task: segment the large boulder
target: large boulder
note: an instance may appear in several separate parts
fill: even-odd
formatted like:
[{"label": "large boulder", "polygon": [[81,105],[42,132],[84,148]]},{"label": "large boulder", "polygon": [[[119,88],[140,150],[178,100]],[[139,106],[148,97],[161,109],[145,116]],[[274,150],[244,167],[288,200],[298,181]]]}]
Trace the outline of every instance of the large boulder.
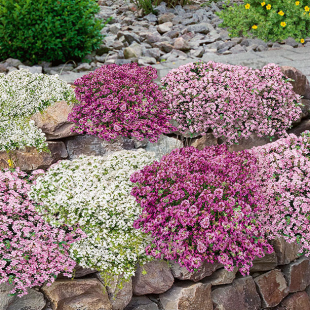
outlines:
[{"label": "large boulder", "polygon": [[159,260],[155,260],[147,263],[142,266],[138,266],[134,277],[133,278],[133,291],[134,295],[157,294],[163,293],[170,289],[174,282],[174,278],[166,261]]},{"label": "large boulder", "polygon": [[296,292],[305,290],[308,285],[310,285],[310,259],[306,257],[302,257],[291,263],[283,268],[283,272],[288,284],[289,290],[289,292]]},{"label": "large boulder", "polygon": [[230,285],[225,286],[217,288],[212,291],[212,298],[214,306],[214,310],[230,310],[234,309],[243,310],[261,310],[261,301],[258,292],[257,292],[255,283],[252,277],[249,276],[237,279]]},{"label": "large boulder", "polygon": [[[55,163],[59,160],[68,158],[68,154],[66,150],[65,145],[62,141],[53,142],[49,141],[47,142],[50,152],[41,152],[37,151],[34,147],[27,147],[23,150],[17,150],[11,152],[11,157],[15,166],[20,168],[22,170],[27,172],[38,169],[46,169],[54,163]],[[8,154],[5,152],[0,152],[0,168],[9,168],[8,162],[9,158]]]},{"label": "large boulder", "polygon": [[262,298],[263,307],[275,307],[287,296],[289,292],[286,281],[283,275],[280,270],[273,270],[254,278],[254,279],[260,294]]},{"label": "large boulder", "polygon": [[112,310],[112,306],[109,300],[108,295],[105,288],[98,279],[77,279],[73,280],[57,280],[50,286],[45,285],[42,289],[45,295],[49,300],[52,304],[54,310],[77,310],[81,309],[86,310]]},{"label": "large boulder", "polygon": [[201,310],[199,309],[208,310],[213,310],[213,306],[211,296],[211,284],[195,283],[187,281],[183,282],[180,282],[174,285],[170,290],[165,293],[160,295],[159,297],[164,310]]},{"label": "large boulder", "polygon": [[171,270],[174,277],[180,280],[190,280],[196,282],[197,282],[212,274],[214,271],[222,267],[223,267],[223,265],[219,263],[215,263],[213,264],[206,261],[203,262],[200,267],[197,268],[197,271],[191,272],[190,272],[185,268],[187,267],[181,267],[177,262],[173,261],[170,262],[171,266]]},{"label": "large boulder", "polygon": [[75,126],[74,123],[67,121],[68,115],[72,112],[73,104],[69,104],[65,101],[60,101],[55,103],[49,107],[41,113],[37,113],[30,118],[35,121],[35,125],[41,129],[46,136],[47,140],[59,139],[77,135],[76,133],[72,133],[71,129]]}]

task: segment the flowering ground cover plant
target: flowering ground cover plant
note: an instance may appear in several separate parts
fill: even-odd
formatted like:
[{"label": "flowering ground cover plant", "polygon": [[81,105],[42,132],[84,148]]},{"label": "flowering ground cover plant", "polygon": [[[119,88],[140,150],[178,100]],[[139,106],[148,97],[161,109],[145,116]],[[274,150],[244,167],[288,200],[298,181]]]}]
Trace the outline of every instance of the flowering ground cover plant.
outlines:
[{"label": "flowering ground cover plant", "polygon": [[268,238],[272,239],[278,236],[283,236],[289,243],[296,242],[301,244],[301,251],[309,255],[310,251],[310,194],[309,190],[310,178],[310,131],[303,133],[300,138],[292,134],[285,138],[280,139],[272,143],[251,149],[251,152],[258,158],[259,166],[259,177],[263,186],[263,193],[266,199],[266,210],[262,209],[259,219],[268,234]]},{"label": "flowering ground cover plant", "polygon": [[65,99],[68,103],[76,101],[74,93],[69,84],[59,79],[57,75],[33,74],[23,68],[9,73],[5,76],[4,72],[0,74],[0,151],[9,151],[26,146],[32,146],[40,150],[46,149],[45,136],[40,129],[35,126],[34,121],[30,120],[31,116],[36,113],[42,111],[47,107],[53,103]]},{"label": "flowering ground cover plant", "polygon": [[0,278],[0,283],[9,283],[15,286],[11,293],[21,296],[25,295],[28,288],[45,284],[51,284],[60,272],[70,276],[76,264],[69,256],[68,250],[73,243],[83,237],[84,233],[78,229],[74,230],[73,228],[64,225],[58,228],[53,227],[46,222],[35,210],[36,204],[28,198],[27,194],[30,189],[30,185],[33,179],[44,171],[36,170],[29,178],[26,173],[22,172],[18,169],[4,170],[0,171]]},{"label": "flowering ground cover plant", "polygon": [[82,103],[75,107],[67,120],[74,122],[76,126],[73,131],[80,134],[86,133],[92,135],[96,135],[100,138],[108,140],[114,139],[119,136],[134,137],[142,141],[146,136],[152,142],[156,142],[161,134],[165,133],[174,128],[169,122],[171,113],[166,104],[162,99],[162,94],[157,85],[151,80],[157,78],[156,69],[149,66],[145,67],[140,67],[135,63],[121,65],[111,64],[102,67],[76,80],[74,84],[76,85],[75,92],[77,99]]},{"label": "flowering ground cover plant", "polygon": [[[235,4],[227,9],[216,13],[224,22],[218,26],[221,27],[228,27],[230,32],[229,37],[236,37],[241,36],[250,37],[256,37],[266,41],[264,42],[270,41],[274,42],[283,40],[291,37],[302,43],[305,43],[305,38],[309,36],[310,24],[310,5],[309,1],[303,0],[298,1],[292,0],[247,0],[241,5]],[[222,6],[226,9],[226,4]]]},{"label": "flowering ground cover plant", "polygon": [[142,214],[134,223],[134,228],[141,229],[144,233],[151,234],[152,243],[147,246],[146,252],[156,258],[163,258],[169,260],[177,260],[180,265],[192,271],[199,267],[204,260],[212,263],[217,261],[223,264],[227,270],[232,270],[234,266],[239,266],[240,272],[244,275],[248,273],[255,255],[261,257],[273,250],[261,232],[261,223],[256,220],[256,215],[259,210],[264,207],[264,198],[261,193],[259,183],[255,177],[257,170],[256,158],[247,151],[229,153],[225,145],[219,145],[204,148],[201,152],[193,147],[177,149],[162,158],[160,162],[155,162],[132,175],[130,180],[136,184],[131,193],[142,207]]},{"label": "flowering ground cover plant", "polygon": [[179,125],[178,129],[182,132],[199,133],[204,134],[211,129],[215,137],[221,137],[228,144],[237,143],[242,138],[247,138],[254,132],[260,137],[265,136],[273,137],[286,135],[286,130],[291,126],[292,122],[298,119],[301,113],[301,109],[298,102],[302,97],[294,93],[292,84],[287,82],[290,80],[281,73],[281,68],[273,64],[269,64],[260,70],[255,70],[245,67],[228,65],[210,61],[206,63],[191,63],[172,70],[161,80],[164,92],[164,98],[168,102],[173,114],[173,118]]},{"label": "flowering ground cover plant", "polygon": [[36,208],[41,215],[45,217],[49,223],[57,227],[64,224],[73,225],[79,224],[82,230],[87,234],[87,238],[75,243],[71,249],[71,256],[83,267],[89,267],[102,272],[102,276],[108,281],[114,275],[123,275],[124,280],[129,279],[135,272],[137,263],[142,264],[151,259],[144,251],[148,239],[142,232],[133,228],[133,223],[141,212],[141,208],[130,194],[133,184],[129,181],[130,174],[153,162],[154,154],[141,150],[136,151],[122,151],[113,153],[106,157],[97,157],[93,156],[83,157],[69,161],[62,161],[50,167],[46,174],[38,178],[29,195],[35,201],[44,203]]}]

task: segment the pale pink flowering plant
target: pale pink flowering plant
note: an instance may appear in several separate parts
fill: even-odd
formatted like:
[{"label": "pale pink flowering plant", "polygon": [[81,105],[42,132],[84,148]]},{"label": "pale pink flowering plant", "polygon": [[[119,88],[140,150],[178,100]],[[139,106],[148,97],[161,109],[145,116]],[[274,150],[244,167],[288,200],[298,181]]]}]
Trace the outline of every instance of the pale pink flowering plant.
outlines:
[{"label": "pale pink flowering plant", "polygon": [[44,171],[38,170],[29,176],[18,168],[15,170],[0,170],[0,283],[9,283],[14,285],[14,289],[10,292],[19,296],[27,295],[27,289],[36,286],[40,286],[44,284],[50,285],[55,279],[59,273],[70,276],[76,264],[68,255],[68,249],[72,243],[80,239],[86,235],[79,229],[74,230],[73,228],[64,225],[58,228],[53,227],[46,222],[35,210],[35,203],[29,199],[27,194],[30,189],[30,184]]},{"label": "pale pink flowering plant", "polygon": [[265,205],[266,209],[261,209],[260,215],[258,219],[262,224],[270,240],[282,235],[289,243],[296,242],[300,244],[301,248],[300,252],[309,256],[310,252],[310,192],[309,188],[310,184],[310,132],[308,131],[303,133],[300,138],[291,133],[287,138],[283,138],[269,144],[251,149],[251,153],[257,157],[259,165],[259,172],[258,176],[262,184],[262,191],[265,197],[266,201]]},{"label": "pale pink flowering plant", "polygon": [[188,131],[192,134],[199,133],[203,135],[212,130],[215,137],[223,139],[228,145],[239,142],[241,138],[248,138],[252,133],[256,133],[258,137],[266,136],[271,138],[275,136],[286,136],[286,130],[291,126],[292,122],[298,119],[302,113],[298,102],[302,97],[294,93],[292,84],[287,81],[291,80],[283,75],[280,67],[270,63],[259,70],[254,70],[248,67],[236,66],[209,61],[208,63],[189,63],[171,71],[161,80],[164,97],[173,113],[173,118],[178,124],[178,129],[182,134]]},{"label": "pale pink flowering plant", "polygon": [[133,226],[152,236],[152,243],[145,248],[148,255],[169,260],[177,260],[180,265],[185,267],[190,271],[197,269],[203,261],[222,263],[228,271],[237,266],[243,275],[248,273],[255,256],[261,257],[273,250],[262,232],[261,223],[256,220],[256,215],[260,209],[264,207],[264,198],[261,193],[259,183],[253,175],[257,174],[256,158],[247,151],[230,153],[225,145],[207,147],[200,151],[193,147],[177,149],[162,158],[160,162],[156,162],[131,175],[131,181],[137,183],[131,193],[142,208],[142,213]]},{"label": "pale pink flowering plant", "polygon": [[175,129],[169,122],[171,118],[171,112],[162,98],[163,96],[157,85],[151,80],[157,78],[156,69],[149,66],[145,67],[139,67],[136,63],[132,63],[119,66],[115,64],[106,65],[76,80],[74,83],[76,85],[75,92],[77,99],[82,103],[74,107],[68,119],[77,125],[72,129],[75,133],[94,135],[109,141],[118,137],[123,136],[140,140],[147,138],[152,142],[156,142],[162,133],[167,133]]}]

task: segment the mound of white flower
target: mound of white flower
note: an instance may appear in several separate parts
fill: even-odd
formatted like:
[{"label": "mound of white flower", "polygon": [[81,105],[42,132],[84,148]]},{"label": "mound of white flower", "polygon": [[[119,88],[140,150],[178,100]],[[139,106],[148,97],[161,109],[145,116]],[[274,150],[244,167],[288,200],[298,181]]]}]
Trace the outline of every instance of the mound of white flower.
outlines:
[{"label": "mound of white flower", "polygon": [[70,161],[62,161],[55,164],[42,176],[37,179],[36,184],[32,186],[29,196],[35,201],[43,203],[37,210],[52,226],[59,226],[64,223],[69,224],[79,224],[81,229],[87,234],[87,238],[75,243],[71,249],[71,256],[83,267],[90,267],[102,272],[103,277],[111,278],[106,275],[123,275],[124,281],[134,275],[137,263],[143,264],[152,258],[147,256],[144,249],[148,240],[147,236],[139,230],[133,228],[133,223],[138,217],[142,210],[130,194],[134,185],[130,180],[130,174],[152,163],[155,159],[154,154],[140,149],[136,151],[121,151],[113,153],[106,157],[86,156]]},{"label": "mound of white flower", "polygon": [[0,74],[0,151],[10,151],[27,146],[31,146],[35,147],[39,150],[43,150],[47,147],[45,135],[40,129],[35,126],[34,122],[30,120],[31,115],[43,110],[53,103],[64,100],[68,103],[76,101],[74,92],[70,85],[59,79],[57,75],[50,76],[43,74],[33,74],[23,68],[9,73],[5,76],[4,72]]}]

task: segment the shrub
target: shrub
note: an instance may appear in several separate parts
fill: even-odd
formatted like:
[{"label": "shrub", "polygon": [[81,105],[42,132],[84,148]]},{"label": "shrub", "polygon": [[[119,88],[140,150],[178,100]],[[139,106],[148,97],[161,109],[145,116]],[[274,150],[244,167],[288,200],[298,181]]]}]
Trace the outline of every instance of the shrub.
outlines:
[{"label": "shrub", "polygon": [[[284,0],[263,1],[249,0],[242,5],[233,4],[234,6],[220,12],[215,12],[216,15],[223,19],[223,23],[218,26],[221,27],[229,27],[230,37],[239,37],[241,34],[246,37],[256,37],[266,41],[281,41],[289,37],[293,37],[298,41],[304,43],[310,29],[310,8],[309,3],[303,0],[298,1]],[[226,9],[226,4],[222,6]]]},{"label": "shrub", "polygon": [[27,288],[36,286],[40,286],[46,283],[51,284],[60,272],[70,276],[75,266],[75,262],[69,258],[68,251],[72,243],[80,239],[84,235],[78,228],[74,231],[72,227],[64,225],[58,228],[54,228],[43,220],[35,210],[36,204],[27,197],[31,182],[42,171],[38,170],[33,173],[30,178],[18,169],[14,170],[7,170],[0,171],[0,241],[0,283],[10,283],[16,287],[10,292],[22,296],[27,294]]},{"label": "shrub", "polygon": [[114,153],[105,158],[92,156],[75,159],[71,161],[62,161],[50,167],[46,174],[38,179],[29,195],[36,201],[44,203],[36,209],[50,224],[57,226],[65,224],[72,225],[78,224],[88,237],[76,243],[71,247],[71,254],[81,266],[93,268],[101,272],[108,282],[109,275],[123,275],[123,279],[128,279],[134,274],[137,262],[141,264],[149,260],[144,250],[146,237],[143,233],[133,228],[133,223],[140,213],[140,208],[133,197],[129,195],[133,185],[129,180],[130,174],[153,161],[154,155],[143,150],[137,151],[122,151]]},{"label": "shrub", "polygon": [[282,235],[289,243],[296,242],[301,244],[301,251],[309,255],[310,245],[310,197],[309,193],[310,173],[310,131],[303,133],[302,137],[297,137],[292,134],[273,143],[251,149],[251,152],[258,158],[259,166],[259,176],[262,182],[263,188],[266,198],[266,209],[262,209],[259,219],[268,234],[269,240]]},{"label": "shrub", "polygon": [[286,131],[291,125],[293,121],[298,119],[301,113],[298,101],[301,97],[292,91],[293,87],[282,73],[280,68],[274,64],[269,64],[260,70],[255,70],[246,67],[227,65],[210,61],[206,63],[191,63],[172,70],[160,81],[163,85],[164,97],[173,113],[173,118],[179,125],[179,130],[184,133],[188,130],[192,133],[199,133],[204,134],[211,128],[215,137],[221,137],[228,144],[237,143],[242,138],[247,138],[254,132],[260,137],[265,136],[286,135]]},{"label": "shrub", "polygon": [[160,162],[156,162],[131,175],[131,181],[137,183],[131,192],[142,208],[142,213],[133,225],[145,233],[150,233],[153,240],[146,248],[146,253],[157,258],[162,258],[170,260],[178,260],[179,264],[186,267],[190,271],[196,270],[204,260],[212,263],[217,261],[223,264],[227,270],[232,270],[234,266],[239,266],[242,274],[248,273],[255,256],[264,257],[264,248],[269,254],[272,250],[261,232],[261,225],[255,218],[256,214],[263,206],[264,200],[258,183],[253,176],[257,174],[256,159],[247,151],[230,153],[225,145],[207,147],[201,151],[191,147],[177,149],[164,156]]},{"label": "shrub", "polygon": [[72,131],[81,134],[86,133],[92,135],[96,135],[100,138],[108,140],[114,139],[120,136],[134,137],[142,141],[146,136],[152,142],[156,142],[160,134],[168,132],[174,127],[169,123],[171,112],[167,107],[166,103],[162,101],[162,94],[157,85],[151,80],[157,77],[156,73],[156,69],[149,66],[140,68],[136,63],[132,63],[119,66],[114,64],[104,66],[76,80],[74,84],[76,85],[75,92],[77,98],[82,104],[74,107],[68,119],[76,124]]},{"label": "shrub", "polygon": [[7,75],[0,73],[0,151],[9,151],[26,146],[33,146],[40,150],[46,149],[47,147],[45,135],[41,130],[35,126],[34,121],[30,120],[31,116],[36,113],[42,111],[47,107],[53,103],[65,99],[68,103],[76,101],[72,88],[65,82],[61,80],[55,75],[51,76],[42,74],[32,74],[27,70],[22,69],[11,72]]},{"label": "shrub", "polygon": [[100,20],[94,18],[94,15],[99,12],[99,7],[95,0],[0,0],[0,58],[4,60],[10,57],[16,58],[22,61],[28,60],[33,64],[41,60],[46,61],[59,61],[64,62],[69,59],[78,60],[82,58],[100,46],[103,38],[100,32],[104,26]]}]

